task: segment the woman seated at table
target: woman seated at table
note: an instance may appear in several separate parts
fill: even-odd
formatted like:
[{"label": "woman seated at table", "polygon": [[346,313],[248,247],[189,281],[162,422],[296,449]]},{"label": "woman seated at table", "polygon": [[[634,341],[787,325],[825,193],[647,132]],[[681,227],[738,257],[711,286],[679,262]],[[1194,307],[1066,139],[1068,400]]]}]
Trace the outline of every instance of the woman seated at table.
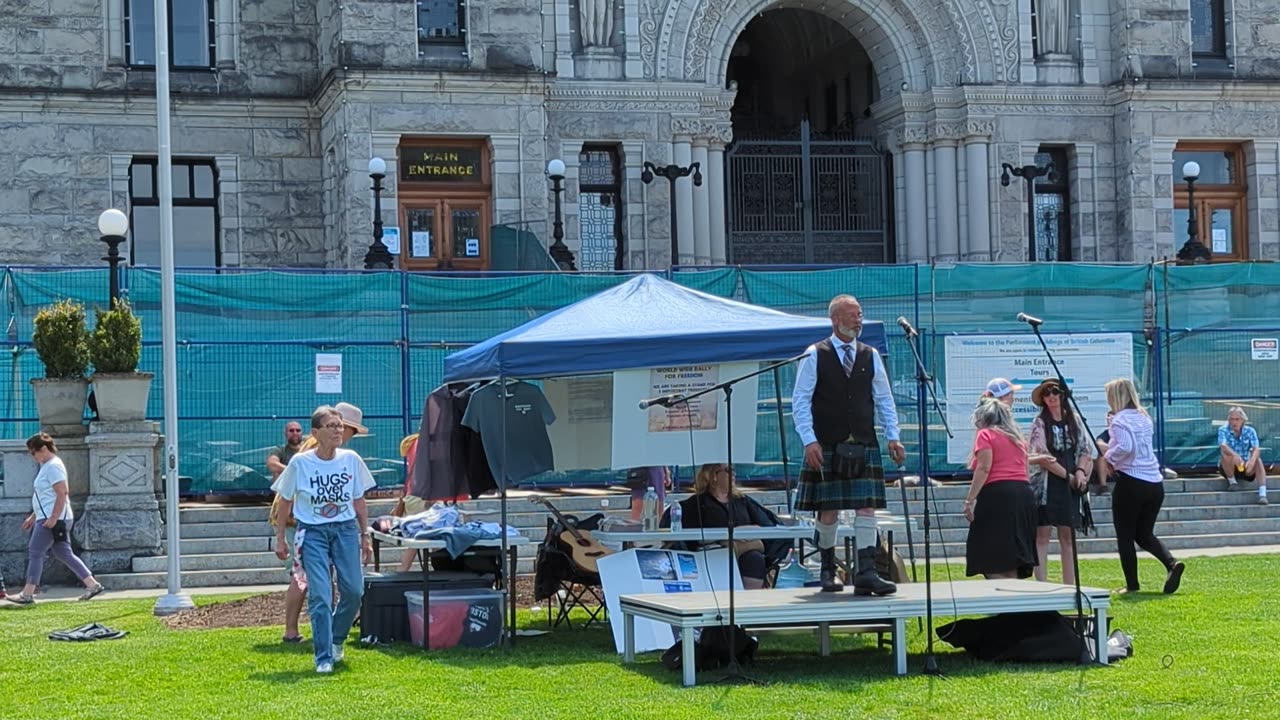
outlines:
[{"label": "woman seated at table", "polygon": [[[696,474],[693,494],[681,502],[683,527],[687,529],[696,528],[726,528],[731,512],[735,529],[753,526],[775,526],[779,524],[777,516],[753,499],[745,495],[736,487],[730,466],[719,463],[703,464]],[[735,540],[739,568],[744,589],[759,589],[764,587],[769,566],[778,562],[786,553],[789,543],[785,540]],[[662,527],[669,527],[669,511],[662,519]],[[697,549],[697,543],[688,543],[689,549]]]}]

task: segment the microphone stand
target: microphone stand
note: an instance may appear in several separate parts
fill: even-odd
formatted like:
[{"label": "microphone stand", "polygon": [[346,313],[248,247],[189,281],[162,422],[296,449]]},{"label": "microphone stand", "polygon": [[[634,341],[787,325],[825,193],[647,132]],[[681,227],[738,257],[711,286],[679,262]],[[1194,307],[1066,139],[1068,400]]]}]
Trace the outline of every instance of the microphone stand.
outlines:
[{"label": "microphone stand", "polygon": [[[924,558],[925,566],[927,647],[923,672],[928,675],[941,676],[933,648],[931,561],[929,494],[930,489],[927,409],[925,398],[927,392],[949,438],[953,437],[944,413],[932,388],[932,376],[928,373],[918,348],[919,336],[903,327],[904,334],[913,355],[916,368],[920,469],[923,507],[922,514],[922,525],[924,533]],[[904,489],[904,518],[910,531],[909,519],[906,515],[905,487]]]},{"label": "microphone stand", "polygon": [[[733,495],[730,494],[729,507],[726,513],[726,524],[728,544],[729,592],[729,624],[727,638],[729,660],[723,677],[710,681],[711,684],[740,682],[761,685],[766,684],[743,673],[736,658],[736,611],[734,581],[737,562],[734,550],[734,530]],[[660,399],[656,404],[666,407],[681,404],[718,390],[723,391],[726,410],[726,463],[730,469],[730,483],[734,482],[732,446],[732,398],[733,386],[743,381],[798,361],[807,356],[807,352],[795,357],[772,364],[758,370],[712,386],[686,396]]]},{"label": "microphone stand", "polygon": [[[1076,627],[1080,641],[1080,653],[1077,664],[1086,665],[1094,663],[1096,659],[1090,655],[1085,637],[1083,609],[1083,596],[1080,583],[1079,558],[1075,517],[1070,527],[1073,559],[1074,585],[1077,616]],[[1076,416],[1084,427],[1093,450],[1097,449],[1097,440],[1088,423],[1087,419],[1080,409],[1052,353],[1040,332],[1040,323],[1027,321],[1050,362],[1065,399],[1069,401]],[[1089,505],[1087,488],[1081,500],[1086,509]],[[1106,647],[1096,647],[1096,653],[1100,654],[1106,651]],[[1088,510],[1091,523],[1092,513]]]}]

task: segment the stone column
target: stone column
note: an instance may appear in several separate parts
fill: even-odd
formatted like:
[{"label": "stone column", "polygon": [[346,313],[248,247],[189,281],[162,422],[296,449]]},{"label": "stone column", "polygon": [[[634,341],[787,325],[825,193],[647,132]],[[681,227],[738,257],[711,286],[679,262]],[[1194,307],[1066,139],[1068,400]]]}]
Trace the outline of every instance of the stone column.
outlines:
[{"label": "stone column", "polygon": [[[694,234],[695,229],[692,176],[675,180],[675,196],[670,200],[676,204],[679,259],[675,264],[682,265],[693,265],[696,261]],[[677,138],[673,143],[673,163],[682,167],[688,167],[692,161],[692,150],[690,140],[686,138]]]},{"label": "stone column", "polygon": [[711,263],[711,228],[709,195],[710,185],[706,176],[709,172],[709,163],[708,140],[704,138],[697,138],[693,140],[692,161],[698,164],[704,176],[704,183],[702,187],[693,187],[692,182],[692,175],[688,181],[692,189],[693,197],[694,231],[694,242],[695,262],[699,265],[706,265]]},{"label": "stone column", "polygon": [[966,171],[966,189],[968,212],[968,246],[964,250],[966,261],[991,261],[990,201],[989,196],[989,137],[980,135],[971,135],[965,139]]},{"label": "stone column", "polygon": [[937,202],[937,237],[935,241],[935,258],[942,262],[956,262],[960,257],[959,236],[956,147],[955,140],[944,139],[935,141],[932,153],[934,159],[935,183],[935,194]]},{"label": "stone column", "polygon": [[76,525],[75,532],[84,551],[82,557],[95,574],[131,572],[133,557],[161,554],[162,545],[162,525],[158,497],[162,437],[157,423],[142,422],[91,423],[86,443],[89,448],[89,496],[85,504],[83,518]]},{"label": "stone column", "polygon": [[724,152],[725,144],[718,140],[713,140],[708,147],[708,162],[704,172],[707,180],[707,193],[709,198],[710,218],[711,263],[715,265],[723,265],[727,263],[726,207],[726,198],[727,188],[725,184]]},{"label": "stone column", "polygon": [[903,146],[903,155],[906,189],[905,198],[908,205],[906,209],[907,233],[907,263],[924,263],[928,262],[925,149],[922,143],[910,143]]}]

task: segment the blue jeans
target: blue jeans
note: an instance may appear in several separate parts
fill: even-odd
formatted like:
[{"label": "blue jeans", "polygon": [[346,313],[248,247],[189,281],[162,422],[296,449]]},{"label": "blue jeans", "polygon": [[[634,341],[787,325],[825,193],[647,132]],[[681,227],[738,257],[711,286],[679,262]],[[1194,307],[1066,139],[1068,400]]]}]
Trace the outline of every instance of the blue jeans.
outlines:
[{"label": "blue jeans", "polygon": [[[302,565],[308,579],[308,610],[312,631],[315,663],[334,662],[332,645],[344,643],[360,607],[363,593],[363,575],[360,551],[360,533],[355,520],[315,525],[298,523],[298,533],[303,538],[299,547]],[[335,611],[333,604],[330,567],[336,572],[340,598]]]}]

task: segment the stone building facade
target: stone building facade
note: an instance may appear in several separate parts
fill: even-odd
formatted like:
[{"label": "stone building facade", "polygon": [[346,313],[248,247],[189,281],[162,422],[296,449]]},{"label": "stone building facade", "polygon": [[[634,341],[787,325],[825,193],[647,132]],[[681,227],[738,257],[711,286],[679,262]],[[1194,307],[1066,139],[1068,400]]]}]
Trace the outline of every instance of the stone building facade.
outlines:
[{"label": "stone building facade", "polygon": [[[412,269],[507,268],[522,237],[550,245],[554,201],[545,170],[550,159],[564,160],[563,234],[581,269],[652,268],[687,264],[1027,260],[1141,261],[1173,255],[1188,235],[1186,160],[1202,166],[1194,197],[1197,236],[1220,257],[1280,260],[1280,0],[917,0],[170,0],[177,258],[180,265],[358,267],[373,234],[369,159],[386,159],[383,225],[397,230],[399,264]],[[128,209],[134,230],[128,252],[135,264],[157,262],[154,35],[149,0],[0,0],[0,263],[97,264],[96,217],[107,206]],[[644,181],[646,164],[699,164],[698,179]],[[1004,165],[1048,167],[1030,204],[1023,179],[1002,183]]]}]

